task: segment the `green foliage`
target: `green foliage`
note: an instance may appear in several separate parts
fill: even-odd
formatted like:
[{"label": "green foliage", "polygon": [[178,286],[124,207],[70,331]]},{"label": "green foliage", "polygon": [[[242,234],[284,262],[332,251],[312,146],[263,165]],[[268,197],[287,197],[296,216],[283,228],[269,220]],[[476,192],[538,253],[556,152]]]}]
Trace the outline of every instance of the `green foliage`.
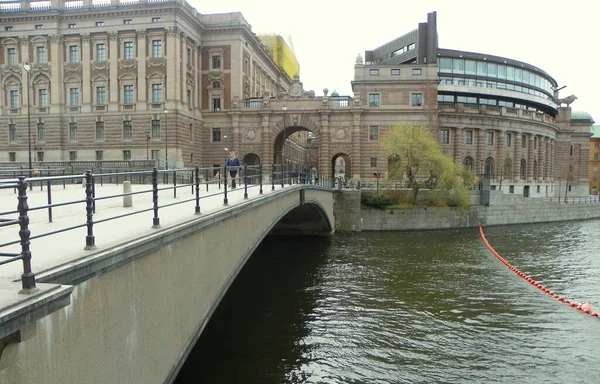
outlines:
[{"label": "green foliage", "polygon": [[362,194],[361,199],[362,204],[368,207],[380,209],[384,209],[394,204],[394,200],[389,196],[385,194]]}]

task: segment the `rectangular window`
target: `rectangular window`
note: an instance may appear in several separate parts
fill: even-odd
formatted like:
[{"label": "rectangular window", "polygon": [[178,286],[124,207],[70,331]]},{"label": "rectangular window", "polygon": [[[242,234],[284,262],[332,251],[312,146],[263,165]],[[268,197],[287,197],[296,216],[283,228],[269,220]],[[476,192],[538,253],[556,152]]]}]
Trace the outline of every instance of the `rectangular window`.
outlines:
[{"label": "rectangular window", "polygon": [[98,62],[102,62],[106,61],[106,47],[104,43],[98,43],[100,44],[96,44],[96,61]]},{"label": "rectangular window", "polygon": [[159,17],[153,17],[152,19],[152,23],[159,23],[161,20],[161,18]]},{"label": "rectangular window", "polygon": [[124,88],[124,104],[133,104],[134,102],[134,98],[133,85],[125,85]]},{"label": "rectangular window", "polygon": [[5,31],[11,31],[13,30],[13,26],[5,26]]},{"label": "rectangular window", "polygon": [[12,162],[16,162],[16,152],[9,152],[9,161]]},{"label": "rectangular window", "polygon": [[473,143],[473,131],[465,131],[465,144],[472,145]]},{"label": "rectangular window", "polygon": [[378,141],[379,137],[379,126],[375,125],[370,125],[369,128],[369,140],[372,141]]},{"label": "rectangular window", "polygon": [[373,167],[377,167],[377,158],[372,157],[371,159],[370,157],[370,166]]},{"label": "rectangular window", "polygon": [[521,146],[522,148],[526,148],[526,135],[522,135],[521,138]]},{"label": "rectangular window", "polygon": [[537,137],[532,138],[534,139],[533,143],[534,149],[537,149]]},{"label": "rectangular window", "polygon": [[124,21],[123,19],[123,23],[124,25],[128,25],[132,24],[132,19],[125,19]]},{"label": "rectangular window", "polygon": [[152,120],[152,137],[160,137],[160,120]]},{"label": "rectangular window", "polygon": [[494,133],[492,132],[488,132],[486,133],[487,139],[487,145],[491,145],[490,146],[494,145]]},{"label": "rectangular window", "polygon": [[412,74],[415,75],[421,75],[422,73],[422,69],[420,68],[413,68],[412,70]]},{"label": "rectangular window", "polygon": [[70,122],[69,125],[69,140],[72,141],[76,141],[77,139],[77,123],[75,122]]},{"label": "rectangular window", "polygon": [[447,129],[442,129],[440,132],[440,140],[441,144],[449,144],[450,142],[450,131]]},{"label": "rectangular window", "polygon": [[211,68],[214,69],[220,69],[221,67],[221,56],[219,55],[213,55],[212,58],[212,64]]},{"label": "rectangular window", "polygon": [[163,56],[162,44],[162,40],[152,40],[152,57],[155,58],[162,58]]},{"label": "rectangular window", "polygon": [[11,109],[15,109],[19,108],[20,104],[19,90],[11,90],[10,93],[10,99]]},{"label": "rectangular window", "polygon": [[96,104],[99,105],[106,105],[106,90],[105,86],[98,86],[100,87],[96,87]]},{"label": "rectangular window", "polygon": [[123,160],[131,160],[131,151],[129,150],[123,150]]},{"label": "rectangular window", "polygon": [[212,101],[212,110],[215,111],[220,111],[221,109],[221,99],[219,98],[213,98]]},{"label": "rectangular window", "polygon": [[102,21],[98,21],[95,23],[96,27],[102,27],[104,26],[104,22]]},{"label": "rectangular window", "polygon": [[162,84],[152,84],[152,103],[154,104],[158,104],[163,102],[163,88]]},{"label": "rectangular window", "polygon": [[73,23],[72,24],[68,24],[68,28],[71,29],[73,29],[77,27],[77,25]]},{"label": "rectangular window", "polygon": [[17,59],[16,48],[8,48],[7,50],[7,54],[8,58],[7,63],[9,66],[13,66],[17,65]]},{"label": "rectangular window", "polygon": [[37,161],[39,162],[43,162],[44,160],[44,152],[42,151],[38,151],[37,154]]},{"label": "rectangular window", "polygon": [[221,128],[212,128],[212,142],[220,142],[221,140]]},{"label": "rectangular window", "polygon": [[47,89],[39,89],[38,92],[38,107],[43,108],[48,107],[48,98]]},{"label": "rectangular window", "polygon": [[599,159],[599,153],[595,153],[594,156],[594,161],[598,161]]},{"label": "rectangular window", "polygon": [[512,143],[512,134],[508,133],[506,135],[506,139],[505,146],[507,147],[511,147]]},{"label": "rectangular window", "polygon": [[412,93],[411,96],[411,106],[422,106],[422,94],[420,93]]},{"label": "rectangular window", "polygon": [[124,52],[123,56],[124,60],[130,60],[134,59],[133,52],[133,42],[124,42]]},{"label": "rectangular window", "polygon": [[15,125],[14,123],[8,125],[9,129],[9,141],[12,142],[16,141],[17,139],[16,123]]},{"label": "rectangular window", "polygon": [[41,30],[43,26],[42,24],[36,24],[34,28],[37,30]]},{"label": "rectangular window", "polygon": [[38,123],[37,126],[37,140],[40,141],[45,141],[45,123]]},{"label": "rectangular window", "polygon": [[152,150],[151,153],[151,159],[154,160],[159,160],[160,152],[160,150]]},{"label": "rectangular window", "polygon": [[77,152],[75,151],[69,151],[69,160],[72,161],[76,161],[77,159]]},{"label": "rectangular window", "polygon": [[126,121],[123,121],[123,138],[126,139],[132,139],[132,121],[128,120],[124,120]]},{"label": "rectangular window", "polygon": [[380,106],[380,95],[378,94],[369,94],[368,97],[369,107],[376,107]]},{"label": "rectangular window", "polygon": [[79,88],[70,88],[69,91],[69,102],[70,102],[69,106],[72,107],[78,107],[79,105]]},{"label": "rectangular window", "polygon": [[95,134],[96,140],[103,140],[104,138],[104,122],[102,121],[97,121],[96,123],[95,130]]},{"label": "rectangular window", "polygon": [[103,159],[103,151],[101,150],[95,152],[96,161],[102,161]]},{"label": "rectangular window", "polygon": [[392,76],[396,76],[400,75],[400,69],[391,69],[391,74]]},{"label": "rectangular window", "polygon": [[372,76],[379,76],[379,69],[370,69],[369,71],[369,75]]},{"label": "rectangular window", "polygon": [[79,63],[79,46],[69,46],[69,62],[72,64]]}]

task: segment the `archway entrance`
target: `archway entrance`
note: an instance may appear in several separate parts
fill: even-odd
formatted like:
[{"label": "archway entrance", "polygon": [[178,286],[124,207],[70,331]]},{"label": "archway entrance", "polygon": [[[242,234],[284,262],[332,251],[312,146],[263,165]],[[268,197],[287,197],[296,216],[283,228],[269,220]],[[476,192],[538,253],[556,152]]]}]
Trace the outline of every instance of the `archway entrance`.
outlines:
[{"label": "archway entrance", "polygon": [[244,156],[243,161],[243,163],[247,165],[259,165],[260,163],[260,158],[257,154],[253,153],[248,153]]},{"label": "archway entrance", "polygon": [[275,138],[273,149],[273,164],[280,164],[285,163],[287,169],[301,169],[304,165],[317,162],[316,139],[310,130],[301,126],[287,126],[281,130]]},{"label": "archway entrance", "polygon": [[348,180],[352,177],[351,172],[351,160],[348,154],[344,153],[338,153],[332,157],[331,168],[331,174],[336,178],[340,177],[344,180]]}]

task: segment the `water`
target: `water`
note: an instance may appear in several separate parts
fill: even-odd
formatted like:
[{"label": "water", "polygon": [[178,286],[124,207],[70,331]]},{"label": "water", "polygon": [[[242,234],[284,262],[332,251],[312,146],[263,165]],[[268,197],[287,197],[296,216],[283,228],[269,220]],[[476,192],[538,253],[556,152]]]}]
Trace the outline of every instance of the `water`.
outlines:
[{"label": "water", "polygon": [[[600,320],[584,314],[552,298],[518,277],[488,252],[475,229],[417,232],[369,232],[336,235],[331,238],[268,238],[258,249],[231,288],[211,320],[181,372],[176,383],[487,383],[492,382],[515,383],[597,383],[600,379]],[[566,298],[582,303],[589,300],[600,313],[600,221],[575,222],[485,228],[487,238],[500,254],[518,268]]]}]

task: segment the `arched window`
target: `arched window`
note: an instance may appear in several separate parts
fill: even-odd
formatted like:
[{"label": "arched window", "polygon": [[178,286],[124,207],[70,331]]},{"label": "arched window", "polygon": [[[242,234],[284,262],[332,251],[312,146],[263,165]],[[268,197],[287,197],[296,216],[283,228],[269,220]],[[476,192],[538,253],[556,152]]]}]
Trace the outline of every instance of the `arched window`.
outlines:
[{"label": "arched window", "polygon": [[525,179],[526,177],[526,160],[524,159],[522,159],[520,165],[520,177],[521,179]]},{"label": "arched window", "polygon": [[506,177],[510,177],[512,174],[512,161],[510,158],[506,158],[504,162],[502,173],[502,175]]},{"label": "arched window", "polygon": [[474,161],[472,157],[468,156],[464,158],[463,163],[464,168],[468,170],[473,170],[473,163]]},{"label": "arched window", "polygon": [[485,162],[485,175],[489,177],[494,175],[494,160],[492,157],[488,157]]},{"label": "arched window", "polygon": [[534,160],[533,167],[533,179],[536,180],[537,180],[538,176],[538,164],[537,160]]}]

